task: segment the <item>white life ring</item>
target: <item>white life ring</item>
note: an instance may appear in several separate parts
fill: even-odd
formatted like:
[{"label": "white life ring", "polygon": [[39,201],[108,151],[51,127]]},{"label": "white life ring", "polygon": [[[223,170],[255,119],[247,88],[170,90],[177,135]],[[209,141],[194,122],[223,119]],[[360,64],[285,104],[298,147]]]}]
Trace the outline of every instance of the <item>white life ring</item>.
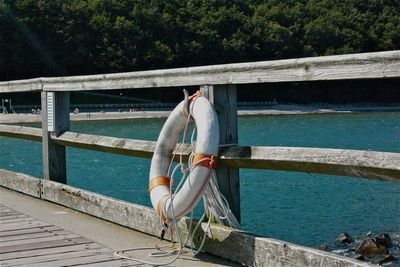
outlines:
[{"label": "white life ring", "polygon": [[[166,223],[170,222],[172,219],[177,220],[193,209],[200,199],[210,179],[211,169],[215,167],[216,158],[218,154],[219,140],[219,126],[216,114],[210,102],[203,96],[198,94],[191,97],[193,101],[182,101],[171,113],[163,127],[158,138],[154,154],[152,158],[149,177],[149,188],[152,205],[162,219]],[[185,127],[187,120],[187,116],[188,104],[190,113],[196,124],[197,128],[197,137],[195,149],[195,154],[192,165],[197,164],[192,170],[179,191],[174,193],[172,204],[173,212],[171,212],[170,179],[168,176],[168,171],[174,149],[178,141],[180,133]]]}]

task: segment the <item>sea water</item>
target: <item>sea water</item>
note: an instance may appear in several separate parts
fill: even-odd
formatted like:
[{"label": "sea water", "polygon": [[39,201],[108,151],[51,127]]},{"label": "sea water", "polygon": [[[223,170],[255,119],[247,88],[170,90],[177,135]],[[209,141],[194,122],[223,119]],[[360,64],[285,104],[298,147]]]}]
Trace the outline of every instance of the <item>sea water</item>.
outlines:
[{"label": "sea water", "polygon": [[[261,235],[310,246],[333,242],[338,234],[345,231],[356,237],[364,236],[369,230],[375,233],[386,232],[397,236],[400,231],[400,183],[327,175],[277,171],[242,169],[240,173],[240,184],[242,223],[242,229]],[[337,148],[395,152],[400,153],[400,112],[371,112],[367,113],[304,115],[257,116],[239,118],[239,145]],[[67,160],[68,184],[74,186],[135,203],[150,206],[148,191],[148,177],[150,160],[73,148],[67,148]],[[71,130],[76,132],[134,139],[156,140],[165,119],[136,119],[132,120],[72,122]],[[26,173],[38,177],[42,177],[42,164],[41,145],[37,142],[0,137],[0,168]]]}]

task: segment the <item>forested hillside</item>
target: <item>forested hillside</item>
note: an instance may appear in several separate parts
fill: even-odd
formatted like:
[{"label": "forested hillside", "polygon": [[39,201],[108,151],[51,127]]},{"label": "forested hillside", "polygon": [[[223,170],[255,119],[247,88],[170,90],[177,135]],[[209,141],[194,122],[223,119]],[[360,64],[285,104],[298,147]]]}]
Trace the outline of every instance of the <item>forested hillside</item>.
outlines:
[{"label": "forested hillside", "polygon": [[0,80],[9,80],[33,77],[104,73],[225,63],[325,55],[400,49],[400,0],[236,0],[167,0],[4,0],[0,0]]}]

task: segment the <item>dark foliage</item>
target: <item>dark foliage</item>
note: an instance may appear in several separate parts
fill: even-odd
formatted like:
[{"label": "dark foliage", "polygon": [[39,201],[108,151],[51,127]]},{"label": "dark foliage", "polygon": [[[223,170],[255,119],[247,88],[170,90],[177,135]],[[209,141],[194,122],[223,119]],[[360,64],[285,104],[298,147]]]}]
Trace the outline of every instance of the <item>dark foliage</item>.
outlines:
[{"label": "dark foliage", "polygon": [[86,0],[1,0],[0,8],[0,80],[10,80],[43,76],[53,76],[104,73],[225,63],[289,58],[311,56],[400,49],[400,0],[349,0],[345,1],[327,0],[264,0],[191,0],[182,1],[174,0],[165,1],[157,0],[112,0],[106,1]]}]

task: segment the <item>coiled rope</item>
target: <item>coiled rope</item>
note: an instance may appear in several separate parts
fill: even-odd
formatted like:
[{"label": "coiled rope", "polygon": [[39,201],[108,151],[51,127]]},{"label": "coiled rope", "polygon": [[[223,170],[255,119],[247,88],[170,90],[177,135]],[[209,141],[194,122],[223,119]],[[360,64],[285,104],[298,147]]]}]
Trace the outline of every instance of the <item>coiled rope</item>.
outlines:
[{"label": "coiled rope", "polygon": [[[174,152],[170,161],[168,169],[168,173],[171,181],[170,192],[171,205],[169,205],[169,210],[172,214],[172,221],[166,224],[161,220],[160,221],[162,227],[160,240],[155,244],[154,248],[148,248],[144,247],[123,249],[115,252],[114,255],[121,258],[155,266],[161,266],[168,265],[177,260],[182,253],[183,248],[189,244],[192,256],[196,256],[201,250],[204,244],[210,229],[211,222],[213,218],[220,224],[226,223],[229,227],[239,228],[240,225],[230,209],[228,202],[224,196],[220,192],[217,181],[216,174],[214,169],[210,169],[209,176],[209,182],[203,195],[204,210],[203,214],[191,233],[193,219],[193,209],[191,212],[188,237],[182,242],[180,232],[177,223],[174,209],[172,204],[174,199],[175,192],[178,192],[193,169],[197,167],[203,162],[209,160],[206,158],[202,159],[193,164],[194,152],[190,154],[187,168],[183,162],[183,154],[184,144],[187,137],[188,128],[191,117],[191,113],[189,110],[187,117],[182,139],[175,151],[180,151],[179,162],[172,170],[172,168],[176,153]],[[133,257],[122,255],[127,252],[147,250],[148,249],[156,249],[158,252],[149,253],[148,257],[166,257],[175,255],[173,258],[165,262],[155,262]],[[193,240],[196,232],[207,215],[209,216],[206,228],[200,245],[197,250],[193,248],[194,243]],[[164,240],[165,234],[170,231],[172,244],[160,247],[160,243]],[[177,170],[181,171],[182,177],[175,190],[173,190],[173,183]],[[195,138],[196,132],[195,126],[191,135],[191,144],[195,147],[196,142]],[[178,243],[177,249],[175,246],[173,235],[174,230],[175,231]],[[195,97],[192,101],[196,101]],[[161,213],[161,218],[163,217]]]}]

